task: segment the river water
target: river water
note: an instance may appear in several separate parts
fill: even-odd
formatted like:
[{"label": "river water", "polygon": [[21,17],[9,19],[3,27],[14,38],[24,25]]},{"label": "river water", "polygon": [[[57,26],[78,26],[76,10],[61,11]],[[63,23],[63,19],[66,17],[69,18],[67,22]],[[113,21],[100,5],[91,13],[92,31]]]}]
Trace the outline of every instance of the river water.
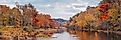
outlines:
[{"label": "river water", "polygon": [[76,35],[78,35],[78,40],[121,40],[121,35],[120,35],[113,33],[107,33],[99,32],[101,33],[95,32],[80,32]]},{"label": "river water", "polygon": [[[121,40],[121,36],[117,34],[111,33],[107,33],[99,32],[101,33],[95,32],[77,32],[76,36],[68,33],[69,32],[65,32],[61,33],[56,33],[53,35],[51,36],[53,37],[47,38],[40,38],[28,39],[25,40]],[[11,40],[12,40],[12,39],[11,38]]]},{"label": "river water", "polygon": [[53,35],[51,36],[53,37],[47,38],[38,38],[38,40],[77,40],[77,37],[73,37],[73,35],[72,35],[67,32],[62,32],[64,33],[57,33]]},{"label": "river water", "polygon": [[72,35],[67,32],[66,32],[59,34],[59,33],[52,35],[56,37],[52,38],[46,38],[44,39],[38,38],[38,40],[121,40],[121,35],[120,35],[113,33],[107,33],[99,32],[101,33],[95,32],[79,32],[76,34],[77,36]]}]

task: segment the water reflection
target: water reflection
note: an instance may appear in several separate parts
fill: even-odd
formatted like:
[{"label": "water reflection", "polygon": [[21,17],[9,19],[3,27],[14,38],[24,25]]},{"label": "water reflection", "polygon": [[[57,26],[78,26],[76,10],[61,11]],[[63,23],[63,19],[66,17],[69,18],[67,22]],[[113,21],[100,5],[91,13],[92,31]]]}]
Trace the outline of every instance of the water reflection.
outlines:
[{"label": "water reflection", "polygon": [[[55,37],[50,37],[50,38],[29,38],[29,39],[22,39],[22,40],[121,40],[121,36],[117,34],[114,34],[114,33],[103,33],[103,32],[98,33],[98,32],[77,32],[76,36],[77,35],[77,37],[75,37],[67,32],[63,32],[63,33],[55,33],[53,36],[55,36]],[[17,40],[12,38],[10,40]],[[1,38],[0,40],[2,40]],[[3,40],[5,40],[4,38]],[[8,38],[7,40],[9,40]],[[18,40],[18,39],[17,39]],[[20,40],[20,39],[19,40]]]},{"label": "water reflection", "polygon": [[77,33],[78,37],[78,40],[121,40],[121,36],[117,34],[111,33],[107,33],[99,32],[101,33],[93,32],[79,32]]}]

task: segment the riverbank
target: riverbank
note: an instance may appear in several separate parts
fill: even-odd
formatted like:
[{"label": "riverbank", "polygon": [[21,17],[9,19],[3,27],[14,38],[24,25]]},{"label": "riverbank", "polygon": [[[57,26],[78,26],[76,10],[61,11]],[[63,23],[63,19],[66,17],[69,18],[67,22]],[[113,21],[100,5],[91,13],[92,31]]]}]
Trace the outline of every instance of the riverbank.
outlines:
[{"label": "riverbank", "polygon": [[117,31],[107,30],[98,30],[90,29],[86,29],[76,30],[72,30],[68,29],[68,32],[71,34],[75,34],[79,31],[84,32],[82,31],[87,32],[97,32],[110,33],[115,33],[119,35],[121,35],[121,31]]},{"label": "riverbank", "polygon": [[23,28],[19,28],[18,26],[18,28],[12,27],[4,27],[0,28],[0,38],[2,39],[6,39],[15,38],[13,37],[18,38],[26,39],[28,37],[34,37],[47,38],[52,36],[57,30],[57,29],[50,28],[46,29],[41,28],[37,29],[29,29],[29,31],[25,31]]}]

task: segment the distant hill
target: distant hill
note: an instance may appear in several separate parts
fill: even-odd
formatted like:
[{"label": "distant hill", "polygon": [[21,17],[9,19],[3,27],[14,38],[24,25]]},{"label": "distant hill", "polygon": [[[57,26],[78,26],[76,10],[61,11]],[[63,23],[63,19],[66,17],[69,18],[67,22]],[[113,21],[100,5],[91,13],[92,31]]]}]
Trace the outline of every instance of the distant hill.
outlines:
[{"label": "distant hill", "polygon": [[58,19],[52,19],[59,22],[64,22],[68,21],[60,18],[56,18]]},{"label": "distant hill", "polygon": [[68,21],[60,18],[56,18],[58,19],[52,19],[55,21],[61,25],[62,25],[66,22]]}]

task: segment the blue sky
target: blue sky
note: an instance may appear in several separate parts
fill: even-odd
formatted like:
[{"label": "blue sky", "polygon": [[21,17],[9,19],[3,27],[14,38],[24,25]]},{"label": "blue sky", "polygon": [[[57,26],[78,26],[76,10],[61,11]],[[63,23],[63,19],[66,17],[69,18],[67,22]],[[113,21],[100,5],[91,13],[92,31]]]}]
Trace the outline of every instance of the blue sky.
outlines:
[{"label": "blue sky", "polygon": [[86,7],[89,6],[97,6],[100,0],[5,0],[7,1],[3,0],[0,0],[0,4],[5,4],[9,6],[14,7],[15,5],[15,1],[17,1],[21,4],[25,4],[30,3],[35,6],[35,7],[38,11],[46,14],[50,14],[52,17],[53,18],[59,18],[68,19],[77,13],[82,12],[80,11],[85,11]]}]

